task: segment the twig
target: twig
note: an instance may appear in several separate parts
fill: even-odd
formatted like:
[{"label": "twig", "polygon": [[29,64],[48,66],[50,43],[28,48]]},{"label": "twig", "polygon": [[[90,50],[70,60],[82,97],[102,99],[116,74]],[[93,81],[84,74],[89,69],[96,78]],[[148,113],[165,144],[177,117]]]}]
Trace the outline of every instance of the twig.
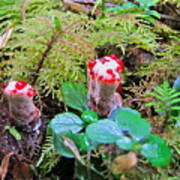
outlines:
[{"label": "twig", "polygon": [[37,80],[39,76],[39,73],[43,65],[45,60],[48,55],[49,51],[52,49],[53,45],[56,41],[57,38],[60,33],[59,31],[58,33],[54,34],[51,39],[47,44],[47,47],[43,53],[38,65],[38,67],[34,73],[32,81],[32,83],[30,84],[35,85]]},{"label": "twig", "polygon": [[161,14],[160,12],[161,19],[164,19],[173,21],[180,22],[180,18],[179,17],[169,16],[171,15]]}]

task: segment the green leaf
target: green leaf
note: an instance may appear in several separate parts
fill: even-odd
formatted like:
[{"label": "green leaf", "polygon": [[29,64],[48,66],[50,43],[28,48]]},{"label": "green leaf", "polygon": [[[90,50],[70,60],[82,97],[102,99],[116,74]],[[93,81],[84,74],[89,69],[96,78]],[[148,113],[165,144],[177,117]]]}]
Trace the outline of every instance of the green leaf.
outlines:
[{"label": "green leaf", "polygon": [[135,141],[125,136],[123,137],[122,137],[116,141],[116,145],[120,148],[124,149],[125,150],[133,150],[134,145],[136,144]]},{"label": "green leaf", "polygon": [[142,147],[142,148],[140,152],[143,156],[147,158],[153,165],[158,166],[167,166],[169,163],[171,159],[171,153],[169,147],[168,147],[166,142],[163,139],[156,135],[150,135],[146,143],[140,147]]},{"label": "green leaf", "polygon": [[180,106],[175,106],[170,108],[173,110],[180,110]]},{"label": "green leaf", "polygon": [[151,103],[147,103],[144,105],[149,106],[160,106],[164,105],[160,102],[149,102]]},{"label": "green leaf", "polygon": [[147,14],[148,15],[145,14],[140,16],[142,17],[141,18],[147,21],[148,21],[153,24],[154,23],[156,22],[156,19],[151,16]]},{"label": "green leaf", "polygon": [[171,99],[174,98],[176,98],[180,96],[180,92],[175,92],[173,93],[175,94],[171,95]]},{"label": "green leaf", "polygon": [[65,144],[63,139],[68,138],[71,140],[78,149],[79,151],[83,152],[87,152],[92,150],[96,148],[97,147],[97,143],[92,143],[92,142],[87,136],[85,133],[76,134],[71,132],[67,132],[62,135],[54,135],[54,145],[57,152],[61,155],[69,158],[73,158],[74,156],[73,152]]},{"label": "green leaf", "polygon": [[83,112],[81,116],[82,120],[87,123],[93,123],[98,121],[98,116],[96,112],[91,110],[87,110]]},{"label": "green leaf", "polygon": [[79,83],[65,82],[67,83],[63,83],[61,87],[62,89],[63,94],[64,96],[65,104],[70,107],[76,109],[80,111],[83,111],[87,109],[87,92],[84,86],[82,85],[84,84]]},{"label": "green leaf", "polygon": [[101,6],[102,6],[103,9],[104,7],[103,8],[105,1],[103,0],[97,0],[92,10],[91,14],[94,14],[98,7]]},{"label": "green leaf", "polygon": [[120,128],[118,127],[116,123],[110,120],[106,119],[105,120],[101,120],[96,123],[91,124],[87,127],[86,132],[87,136],[94,142],[106,144],[110,143],[114,143],[122,136],[122,132]]},{"label": "green leaf", "polygon": [[159,13],[157,11],[153,10],[149,10],[148,13],[148,14],[160,19],[161,17]]},{"label": "green leaf", "polygon": [[58,17],[54,16],[52,20],[54,25],[56,29],[56,30],[60,30],[61,28],[61,23]]},{"label": "green leaf", "polygon": [[116,115],[116,113],[120,111],[126,111],[136,115],[136,116],[140,118],[141,116],[141,114],[137,111],[131,108],[127,107],[120,107],[122,108],[117,108],[113,111],[112,112],[110,115],[110,119],[115,119],[114,115],[115,117]]},{"label": "green leaf", "polygon": [[162,96],[156,93],[152,92],[148,92],[147,94],[152,96],[160,100],[162,100]]},{"label": "green leaf", "polygon": [[113,8],[108,8],[104,11],[107,12],[112,12],[121,11],[123,9],[119,7],[111,7]]},{"label": "green leaf", "polygon": [[70,149],[66,146],[65,145],[62,137],[57,135],[54,135],[54,145],[57,152],[59,154],[68,158],[74,158],[74,155]]},{"label": "green leaf", "polygon": [[132,3],[125,3],[121,6],[123,7],[114,7],[108,8],[104,11],[107,12],[109,12],[122,11],[126,9],[138,8],[136,7],[138,6]]},{"label": "green leaf", "polygon": [[67,112],[65,113],[59,114],[54,117],[51,121],[49,125],[49,127],[52,131],[53,133],[57,135],[62,134],[65,132],[72,131],[70,132],[76,133],[80,131],[81,130],[82,130],[84,122],[83,124],[83,122],[78,116],[72,113]]},{"label": "green leaf", "polygon": [[121,7],[126,8],[138,8],[136,7],[138,6],[133,3],[127,2],[122,4],[124,5]]},{"label": "green leaf", "polygon": [[180,103],[180,98],[178,98],[173,100],[172,99],[171,104],[175,104]]},{"label": "green leaf", "polygon": [[14,136],[15,139],[17,140],[21,140],[22,139],[21,135],[16,129],[14,126],[5,126],[5,129],[8,130],[11,135]]},{"label": "green leaf", "polygon": [[132,109],[132,110],[129,109],[119,108],[111,114],[109,118],[113,120],[118,123],[119,129],[120,127],[122,131],[128,131],[129,134],[136,140],[140,140],[149,136],[151,131],[151,126],[149,122],[141,118],[139,113],[136,111]]},{"label": "green leaf", "polygon": [[157,0],[136,0],[136,2],[139,2],[140,6],[143,7],[148,7],[155,6],[157,4]]},{"label": "green leaf", "polygon": [[77,160],[83,164],[85,164],[84,160],[82,158],[76,145],[71,139],[67,137],[63,137],[63,141],[65,146],[69,148],[74,155]]},{"label": "green leaf", "polygon": [[74,141],[74,142],[77,146],[80,151],[87,152],[92,150],[96,148],[97,144],[98,143],[92,143],[92,142],[89,138],[85,133],[76,134],[72,133],[68,133],[67,136],[69,138]]}]

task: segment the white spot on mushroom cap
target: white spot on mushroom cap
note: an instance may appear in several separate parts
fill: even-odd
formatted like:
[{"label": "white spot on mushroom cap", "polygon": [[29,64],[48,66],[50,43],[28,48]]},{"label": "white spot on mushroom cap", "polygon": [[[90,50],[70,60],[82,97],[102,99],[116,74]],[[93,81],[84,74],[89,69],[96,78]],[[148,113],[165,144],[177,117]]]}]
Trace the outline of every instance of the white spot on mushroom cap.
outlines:
[{"label": "white spot on mushroom cap", "polygon": [[116,76],[113,78],[118,79],[120,78],[120,74],[117,71],[118,66],[119,68],[119,64],[114,60],[109,57],[108,58],[107,56],[103,58],[108,60],[108,62],[102,63],[99,58],[98,60],[97,58],[96,63],[96,64],[93,69],[93,71],[96,75],[97,73],[99,77],[102,76],[106,79],[108,80],[112,79],[112,75],[108,73],[107,72],[108,69],[110,69],[114,72],[112,73]]}]

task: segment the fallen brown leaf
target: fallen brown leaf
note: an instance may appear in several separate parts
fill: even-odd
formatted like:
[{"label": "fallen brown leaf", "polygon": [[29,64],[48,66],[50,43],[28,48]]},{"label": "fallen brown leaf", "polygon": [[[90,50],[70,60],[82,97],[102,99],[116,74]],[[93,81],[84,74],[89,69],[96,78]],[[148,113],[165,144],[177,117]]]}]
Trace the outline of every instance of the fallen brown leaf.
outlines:
[{"label": "fallen brown leaf", "polygon": [[6,154],[3,159],[1,163],[0,170],[0,174],[1,180],[4,180],[7,174],[8,170],[9,163],[10,157],[15,153],[11,152],[7,154]]},{"label": "fallen brown leaf", "polygon": [[12,173],[13,175],[14,180],[33,180],[32,174],[31,172],[28,164],[24,162],[17,162],[14,166]]},{"label": "fallen brown leaf", "polygon": [[7,29],[1,37],[0,35],[0,49],[4,48],[6,45],[12,33],[13,29],[12,27],[11,27]]},{"label": "fallen brown leaf", "polygon": [[127,154],[116,157],[114,161],[112,163],[112,171],[114,174],[118,174],[123,173],[135,166],[137,163],[137,158],[136,153],[132,152],[130,152]]}]

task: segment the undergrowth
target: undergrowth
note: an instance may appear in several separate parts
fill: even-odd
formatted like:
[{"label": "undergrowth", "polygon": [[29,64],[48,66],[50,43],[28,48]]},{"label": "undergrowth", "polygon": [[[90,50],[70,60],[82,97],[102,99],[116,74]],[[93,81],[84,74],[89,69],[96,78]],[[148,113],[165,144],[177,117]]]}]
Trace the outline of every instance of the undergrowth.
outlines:
[{"label": "undergrowth", "polygon": [[[11,39],[6,48],[1,52],[1,56],[6,57],[7,60],[2,59],[1,67],[3,67],[3,71],[0,78],[2,82],[3,78],[22,79],[29,81],[41,88],[45,93],[51,93],[60,97],[61,95],[60,86],[63,82],[68,80],[85,82],[86,80],[85,72],[86,62],[90,59],[96,58],[97,54],[94,49],[109,43],[112,44],[121,49],[122,59],[126,53],[126,49],[130,46],[139,49],[143,49],[151,53],[155,56],[155,61],[143,67],[136,75],[151,77],[156,72],[164,71],[161,74],[157,75],[161,81],[172,75],[172,71],[177,67],[176,59],[179,54],[179,48],[174,38],[172,43],[168,45],[160,45],[159,42],[162,38],[156,32],[156,28],[152,27],[149,22],[140,18],[141,17],[139,13],[128,11],[122,13],[114,16],[107,16],[103,18],[90,19],[86,16],[62,11],[62,3],[57,0],[52,1],[48,0],[43,1],[41,0],[32,1],[26,0],[20,0],[18,1],[11,1],[15,3],[10,14],[6,13],[2,16],[3,22],[2,27],[1,25],[2,32],[8,24],[14,24],[14,31]],[[158,26],[162,32],[166,30],[163,25],[162,28]],[[171,30],[170,35],[176,35],[175,31]]]},{"label": "undergrowth", "polygon": [[42,177],[46,175],[51,172],[51,171],[57,164],[60,160],[60,157],[55,150],[53,143],[53,137],[49,135],[47,135],[44,143],[42,147],[42,150],[41,155],[37,163],[36,162],[36,167],[40,169],[41,173],[40,176]]},{"label": "undergrowth", "polygon": [[[142,18],[143,12],[140,13],[132,10],[127,10],[120,13],[103,17],[92,18],[85,15],[64,11],[63,4],[58,0],[2,0],[0,3],[0,31],[1,35],[10,26],[14,27],[12,36],[6,47],[0,51],[0,82],[8,79],[25,80],[35,85],[41,93],[46,95],[51,94],[62,100],[61,91],[61,84],[66,81],[79,81],[86,83],[86,65],[88,60],[96,58],[99,55],[96,49],[109,44],[119,49],[119,54],[122,59],[129,53],[127,49],[130,47],[134,49],[140,49],[151,54],[154,58],[152,62],[144,63],[133,72],[126,68],[126,80],[129,77],[138,77],[138,83],[132,80],[130,84],[125,84],[125,90],[130,93],[125,96],[125,103],[129,106],[136,106],[145,115],[149,117],[153,115],[152,111],[143,104],[150,101],[147,92],[152,90],[156,86],[160,84],[165,80],[174,80],[180,73],[180,45],[179,47],[180,37],[177,31],[159,21],[156,17],[152,21]],[[58,160],[57,155],[53,147],[52,137],[47,137],[47,141],[44,144],[41,157],[37,165],[42,170],[42,174],[49,173]],[[177,154],[179,151],[179,142],[176,130],[172,130],[163,135],[174,150],[175,157],[173,163],[174,167],[178,167]],[[175,171],[171,166],[167,172],[155,169],[155,175],[151,179],[159,179],[166,176],[169,180],[168,173],[172,175]],[[179,0],[161,0],[160,3],[174,3],[180,7]],[[155,116],[156,120],[159,121],[159,116]],[[55,161],[48,161],[55,157]],[[110,49],[107,53],[111,53]]]}]

